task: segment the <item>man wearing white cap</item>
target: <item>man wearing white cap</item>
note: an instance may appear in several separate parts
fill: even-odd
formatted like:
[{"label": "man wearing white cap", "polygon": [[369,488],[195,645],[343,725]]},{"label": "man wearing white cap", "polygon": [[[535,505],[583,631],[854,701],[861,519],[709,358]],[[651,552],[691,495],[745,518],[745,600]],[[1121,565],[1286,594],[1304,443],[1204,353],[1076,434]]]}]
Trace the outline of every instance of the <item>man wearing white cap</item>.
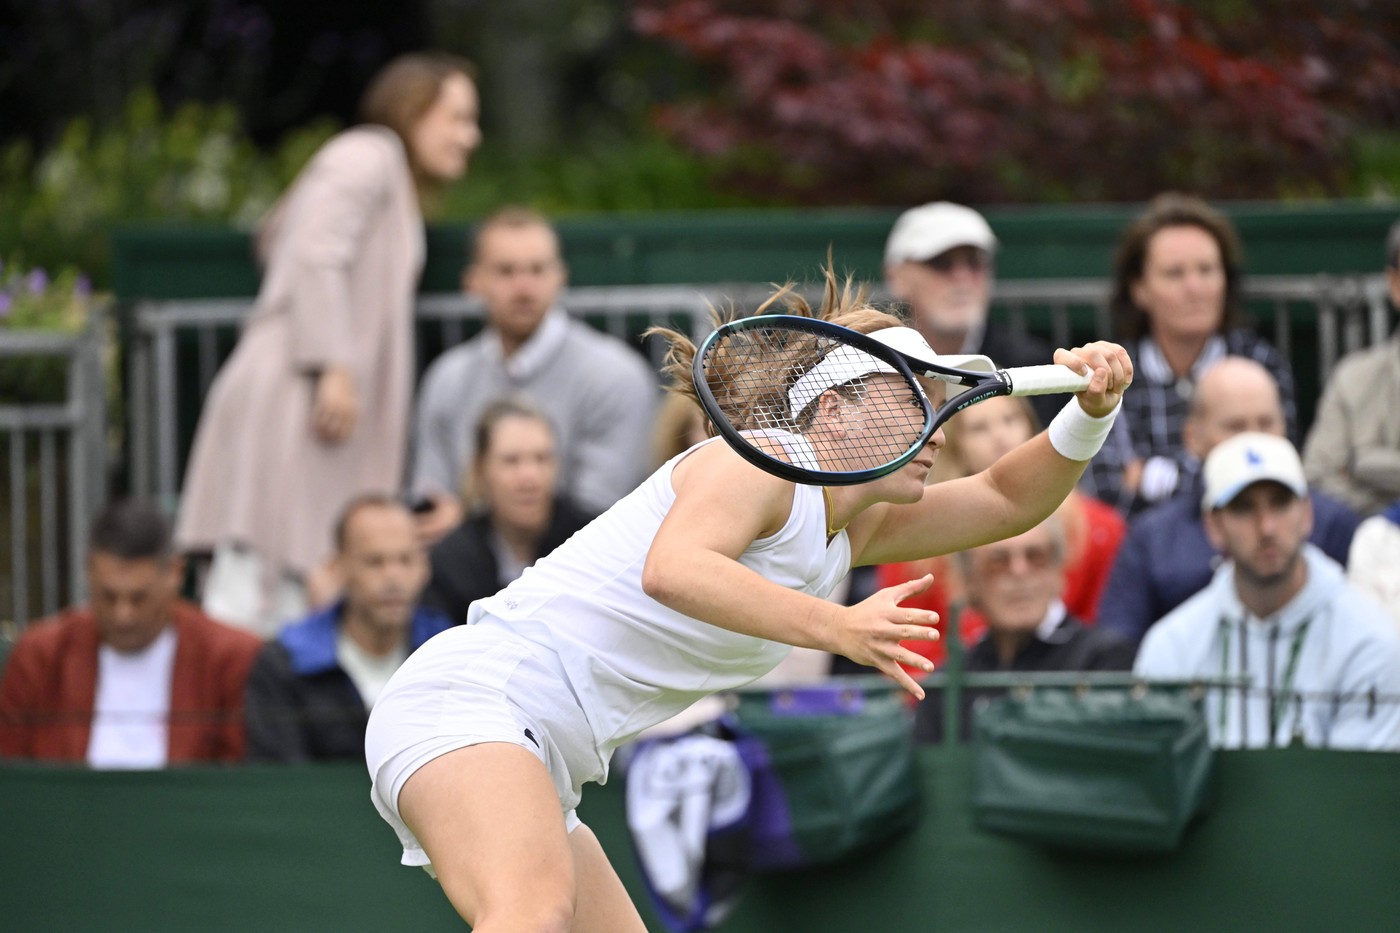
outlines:
[{"label": "man wearing white cap", "polygon": [[[1003,325],[989,325],[988,318],[997,239],[984,217],[972,208],[948,202],[933,202],[906,211],[897,219],[887,239],[884,261],[886,285],[892,295],[909,306],[911,321],[938,354],[976,353],[990,357],[999,368],[1040,364],[1052,356],[1052,348],[1035,337]],[[1060,407],[1054,396],[1042,396],[1031,399],[1042,424],[1048,424]]]},{"label": "man wearing white cap", "polygon": [[1346,583],[1341,567],[1307,541],[1314,517],[1298,452],[1285,437],[1246,432],[1217,445],[1205,460],[1203,505],[1207,534],[1226,559],[1207,587],[1149,629],[1136,660],[1135,673],[1148,679],[1241,678],[1245,684],[1210,690],[1206,700],[1207,721],[1214,745],[1233,748],[1285,745],[1297,740],[1314,747],[1400,751],[1400,638],[1379,605]]}]

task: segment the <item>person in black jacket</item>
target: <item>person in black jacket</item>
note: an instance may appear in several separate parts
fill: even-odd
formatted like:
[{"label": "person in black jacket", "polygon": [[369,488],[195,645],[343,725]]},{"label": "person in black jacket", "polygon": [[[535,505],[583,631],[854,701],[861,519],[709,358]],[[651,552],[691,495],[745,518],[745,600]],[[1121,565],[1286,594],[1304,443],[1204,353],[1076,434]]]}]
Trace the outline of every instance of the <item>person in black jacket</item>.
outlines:
[{"label": "person in black jacket", "polygon": [[244,710],[249,760],[286,763],[328,760],[363,760],[368,713],[384,685],[410,653],[434,635],[452,626],[447,616],[418,604],[428,573],[426,554],[410,511],[390,496],[370,494],[353,499],[342,513],[335,530],[335,571],[342,584],[341,599],[284,629],[261,649],[249,677]]},{"label": "person in black jacket", "polygon": [[1054,515],[1022,535],[966,551],[960,556],[969,601],[987,620],[988,632],[968,653],[966,666],[969,671],[1059,671],[1130,670],[1136,647],[1106,630],[1090,626],[1069,615],[1061,599],[1064,583],[1064,533]]},{"label": "person in black jacket", "polygon": [[595,517],[558,493],[559,467],[554,428],[546,415],[524,396],[510,396],[487,407],[476,429],[475,457],[469,485],[479,506],[430,550],[431,575],[423,602],[442,611],[455,623],[464,623],[471,602],[494,594],[541,557],[547,554]]},{"label": "person in black jacket", "polygon": [[[1054,515],[1017,537],[978,547],[958,554],[968,603],[980,611],[987,621],[988,633],[967,651],[963,666],[968,673],[1075,671],[1129,671],[1134,661],[1135,645],[1104,629],[1088,625],[1068,614],[1062,599],[1065,568],[1065,537],[1058,518]],[[941,695],[938,702],[921,704],[916,715],[916,730],[920,740],[937,741],[943,728]],[[974,688],[964,691],[962,713],[964,733],[969,731],[971,709],[977,699],[1005,692],[999,688]]]}]

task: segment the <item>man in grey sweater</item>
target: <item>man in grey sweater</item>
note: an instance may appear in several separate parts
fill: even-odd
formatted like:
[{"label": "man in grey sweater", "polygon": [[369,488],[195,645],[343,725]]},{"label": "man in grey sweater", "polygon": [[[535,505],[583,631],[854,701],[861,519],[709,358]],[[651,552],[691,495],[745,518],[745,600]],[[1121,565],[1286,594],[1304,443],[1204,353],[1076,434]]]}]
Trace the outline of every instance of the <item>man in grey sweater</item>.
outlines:
[{"label": "man in grey sweater", "polygon": [[483,299],[488,325],[478,336],[440,355],[423,376],[417,403],[411,488],[414,495],[431,501],[433,507],[419,518],[421,533],[432,542],[460,523],[464,512],[462,488],[474,465],[476,446],[475,430],[482,410],[504,395],[528,394],[554,422],[560,458],[561,491],[583,506],[599,513],[632,489],[648,469],[648,445],[658,393],[658,377],[648,362],[628,345],[573,318],[556,303],[568,277],[556,233],[545,216],[513,206],[494,213],[480,226],[463,280],[464,290]]}]

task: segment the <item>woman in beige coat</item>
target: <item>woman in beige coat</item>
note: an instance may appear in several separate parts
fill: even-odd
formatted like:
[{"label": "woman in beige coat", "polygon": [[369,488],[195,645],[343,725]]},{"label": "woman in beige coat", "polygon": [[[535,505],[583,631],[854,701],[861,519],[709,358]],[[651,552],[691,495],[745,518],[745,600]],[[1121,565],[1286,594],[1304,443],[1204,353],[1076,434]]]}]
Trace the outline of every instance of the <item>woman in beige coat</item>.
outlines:
[{"label": "woman in beige coat", "polygon": [[267,634],[305,609],[303,581],[332,550],[333,525],[343,504],[360,492],[394,490],[401,485],[413,373],[413,300],[425,253],[421,196],[461,176],[480,139],[477,94],[468,63],[437,53],[415,53],[393,60],[374,78],[360,103],[364,124],[340,133],[319,149],[262,226],[258,246],[265,268],[261,289],[238,345],[212,385],[197,430],[180,503],[177,539],[183,550],[214,555],[203,594],[209,614]]}]

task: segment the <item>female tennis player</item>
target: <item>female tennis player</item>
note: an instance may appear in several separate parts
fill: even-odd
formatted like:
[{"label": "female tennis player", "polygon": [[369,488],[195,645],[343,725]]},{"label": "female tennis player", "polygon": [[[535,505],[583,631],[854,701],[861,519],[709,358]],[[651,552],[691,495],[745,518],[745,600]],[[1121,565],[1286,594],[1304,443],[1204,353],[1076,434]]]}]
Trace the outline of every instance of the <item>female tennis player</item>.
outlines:
[{"label": "female tennis player", "polygon": [[[403,864],[423,866],[438,879],[453,905],[478,933],[509,931],[643,932],[646,928],[596,838],[574,813],[583,783],[604,781],[613,749],[705,695],[749,683],[775,666],[792,645],[827,650],[875,667],[921,699],[924,691],[899,665],[928,671],[932,665],[898,643],[931,636],[935,614],[899,605],[928,586],[929,577],[882,591],[850,608],[824,600],[853,565],[892,562],[965,549],[1019,533],[1043,520],[1066,496],[1105,437],[1133,372],[1122,348],[1102,342],[1056,353],[1056,361],[1093,378],[1049,428],[978,475],[931,487],[924,484],[943,437],[935,431],[920,454],[894,472],[860,485],[798,485],[755,467],[718,438],[702,442],[665,463],[642,485],[495,596],[473,604],[467,623],[427,642],[396,673],[374,706],[366,739],[373,803],[403,842]],[[864,410],[891,377],[874,370],[865,394],[796,378],[807,435],[823,449],[862,422]],[[902,322],[870,306],[828,272],[823,307],[814,314],[799,297],[786,295],[789,313],[831,321],[867,335]],[[670,332],[672,374],[687,388],[695,349],[687,337]],[[932,405],[943,404],[942,383],[925,382]],[[916,398],[908,417],[924,424],[924,404]]]}]

